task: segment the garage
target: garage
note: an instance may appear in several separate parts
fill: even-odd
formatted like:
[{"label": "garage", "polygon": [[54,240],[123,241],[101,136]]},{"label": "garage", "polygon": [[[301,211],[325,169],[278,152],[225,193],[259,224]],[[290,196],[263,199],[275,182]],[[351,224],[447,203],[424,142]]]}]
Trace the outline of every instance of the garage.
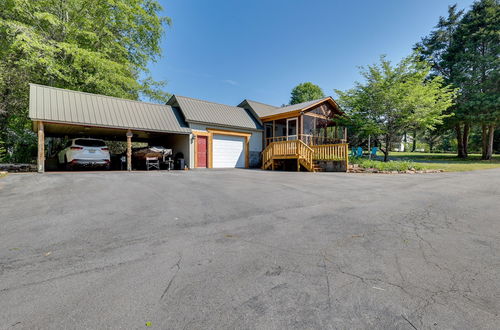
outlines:
[{"label": "garage", "polygon": [[215,134],[213,137],[213,168],[245,168],[245,137],[234,136]]},{"label": "garage", "polygon": [[262,149],[262,127],[257,117],[242,107],[226,105],[177,95],[173,95],[167,104],[182,114],[184,120],[192,130],[190,168],[247,168],[260,166],[260,156]]}]

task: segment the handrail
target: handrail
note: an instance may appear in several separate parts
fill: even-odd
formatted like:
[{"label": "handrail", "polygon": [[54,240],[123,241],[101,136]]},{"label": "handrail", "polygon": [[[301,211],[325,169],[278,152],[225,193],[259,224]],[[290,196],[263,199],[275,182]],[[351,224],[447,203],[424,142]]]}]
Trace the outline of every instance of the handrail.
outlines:
[{"label": "handrail", "polygon": [[333,160],[337,161],[342,160],[348,160],[348,143],[342,143],[340,144],[319,145],[310,147],[314,150],[314,160]]},{"label": "handrail", "polygon": [[274,142],[267,146],[262,153],[262,160],[263,168],[267,168],[274,157],[288,157],[286,156],[294,157],[305,160],[308,165],[312,166],[314,160],[348,161],[348,154],[349,152],[347,143],[323,145],[318,145],[308,146],[300,140],[293,140],[289,141]]},{"label": "handrail", "polygon": [[313,145],[322,145],[329,144],[344,143],[348,142],[344,139],[338,138],[331,138],[318,135],[304,134],[297,134],[299,135],[287,136],[267,137],[265,140],[266,146],[274,142],[292,141],[299,140],[310,146]]},{"label": "handrail", "polygon": [[313,167],[314,150],[310,146],[306,145],[303,141],[299,140],[291,140],[285,141],[273,142],[266,147],[262,153],[262,166],[264,169],[268,167],[275,157],[291,157],[299,159],[302,159],[305,163],[308,170],[312,171]]}]

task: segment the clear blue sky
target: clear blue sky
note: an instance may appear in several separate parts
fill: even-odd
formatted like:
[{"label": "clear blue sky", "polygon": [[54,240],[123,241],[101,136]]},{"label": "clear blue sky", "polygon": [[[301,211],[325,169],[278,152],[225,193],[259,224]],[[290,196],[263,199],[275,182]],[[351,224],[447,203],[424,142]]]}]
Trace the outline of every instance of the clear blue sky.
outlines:
[{"label": "clear blue sky", "polygon": [[358,66],[374,63],[382,53],[395,62],[411,52],[411,47],[432,29],[439,17],[446,15],[448,5],[458,2],[459,8],[469,8],[473,0],[352,0],[210,0],[160,0],[165,9],[164,14],[172,18],[172,26],[168,28],[162,44],[163,58],[150,66],[154,79],[168,81],[166,89],[170,93],[234,105],[246,98],[275,105],[288,103],[291,89],[299,83],[309,81],[319,85],[327,95],[333,95],[333,89],[348,89],[359,79]]}]

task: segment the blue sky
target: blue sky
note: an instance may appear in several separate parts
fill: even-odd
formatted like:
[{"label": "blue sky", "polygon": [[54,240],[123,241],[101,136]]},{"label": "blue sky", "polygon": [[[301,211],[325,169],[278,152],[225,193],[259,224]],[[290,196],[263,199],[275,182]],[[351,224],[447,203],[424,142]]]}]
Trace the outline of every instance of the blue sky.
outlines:
[{"label": "blue sky", "polygon": [[448,4],[458,3],[460,8],[469,8],[473,0],[450,1],[444,0],[316,0],[224,0],[159,0],[165,9],[163,13],[172,19],[172,26],[168,27],[162,44],[163,58],[150,66],[154,79],[168,81],[166,89],[170,93],[234,105],[246,98],[275,105],[288,104],[291,89],[300,82],[310,81],[319,85],[327,95],[333,95],[334,88],[344,90],[352,87],[354,82],[360,79],[358,67],[376,62],[382,53],[395,62],[411,52],[411,47],[432,29],[439,17],[446,15]]}]

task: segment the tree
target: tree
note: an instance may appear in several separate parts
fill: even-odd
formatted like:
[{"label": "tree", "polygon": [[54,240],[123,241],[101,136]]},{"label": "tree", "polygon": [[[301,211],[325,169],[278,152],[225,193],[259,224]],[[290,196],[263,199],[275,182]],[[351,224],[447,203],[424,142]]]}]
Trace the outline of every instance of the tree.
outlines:
[{"label": "tree", "polygon": [[29,161],[29,155],[20,156],[26,146],[18,146],[19,138],[23,136],[26,143],[30,146],[29,136],[31,124],[27,116],[28,102],[28,83],[38,83],[52,86],[131,99],[137,99],[143,96],[154,100],[165,101],[167,94],[159,90],[164,84],[152,80],[147,69],[148,63],[157,59],[161,55],[160,43],[165,25],[169,23],[169,18],[158,15],[162,9],[156,0],[116,0],[112,1],[90,0],[40,0],[36,1],[16,0],[3,0],[0,15],[0,138],[5,144],[14,161]]},{"label": "tree", "polygon": [[474,3],[471,10],[464,15],[456,32],[457,43],[451,49],[456,55],[456,67],[458,68],[461,91],[459,106],[464,109],[468,109],[471,118],[482,126],[482,159],[492,159],[494,134],[496,127],[500,122],[500,2],[496,0],[482,0]]},{"label": "tree", "polygon": [[[446,84],[452,85],[459,88],[459,72],[456,66],[457,58],[456,49],[457,39],[456,32],[460,25],[460,22],[464,12],[463,10],[457,10],[457,5],[448,6],[448,17],[440,17],[437,25],[430,35],[423,38],[421,42],[416,44],[414,49],[419,51],[423,59],[431,63],[432,67],[431,74],[442,76]],[[449,108],[455,114],[447,119],[447,125],[455,129],[457,140],[457,156],[465,159],[468,155],[468,142],[470,129],[471,119],[468,113],[468,109],[455,105]]]},{"label": "tree", "polygon": [[384,154],[384,161],[387,161],[392,144],[406,131],[416,127],[422,129],[431,129],[442,122],[448,115],[444,113],[453,103],[456,93],[454,89],[444,84],[443,78],[439,76],[428,79],[431,68],[428,63],[419,59],[417,54],[413,54],[394,66],[382,56],[379,63],[362,69],[360,73],[365,79],[364,83],[357,82],[354,88],[345,92],[337,91],[340,104],[360,129],[373,135],[381,146],[381,150]]},{"label": "tree", "polygon": [[325,97],[323,90],[318,86],[310,82],[306,82],[300,84],[293,88],[291,95],[290,104],[296,104],[323,98]]},{"label": "tree", "polygon": [[458,156],[465,158],[468,154],[468,139],[471,125],[475,123],[482,125],[483,159],[488,159],[492,157],[494,133],[496,127],[500,121],[499,93],[500,43],[500,4],[498,0],[479,0],[474,3],[468,12],[457,11],[456,6],[449,6],[448,18],[441,17],[434,31],[420,43],[415,46],[422,50],[422,55],[433,64],[433,73],[445,77],[445,82],[461,89],[456,104],[452,109],[455,114],[450,121],[456,128]]}]

